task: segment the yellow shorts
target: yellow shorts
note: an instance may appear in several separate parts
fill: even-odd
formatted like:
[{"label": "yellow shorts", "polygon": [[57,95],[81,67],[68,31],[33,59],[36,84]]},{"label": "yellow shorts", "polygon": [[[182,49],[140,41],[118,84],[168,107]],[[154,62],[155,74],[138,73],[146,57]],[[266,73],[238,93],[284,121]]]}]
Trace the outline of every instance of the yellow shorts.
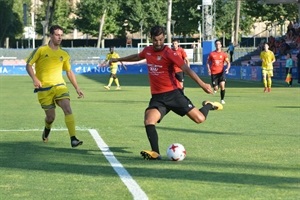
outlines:
[{"label": "yellow shorts", "polygon": [[269,77],[273,77],[273,69],[262,69],[262,73],[263,77],[266,77],[268,74]]},{"label": "yellow shorts", "polygon": [[110,67],[110,73],[112,74],[116,74],[118,69],[118,66],[114,67]]},{"label": "yellow shorts", "polygon": [[38,93],[38,100],[41,105],[41,107],[45,110],[56,108],[56,100],[65,99],[70,99],[70,97],[68,89],[66,85],[57,85],[59,86],[54,86],[49,89],[50,90],[40,91]]}]

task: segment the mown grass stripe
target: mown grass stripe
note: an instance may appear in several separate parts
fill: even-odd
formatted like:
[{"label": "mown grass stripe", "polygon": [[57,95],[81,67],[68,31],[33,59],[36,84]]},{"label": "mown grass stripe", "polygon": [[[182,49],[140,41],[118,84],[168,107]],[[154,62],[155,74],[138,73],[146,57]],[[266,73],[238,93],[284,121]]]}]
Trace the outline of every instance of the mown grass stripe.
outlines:
[{"label": "mown grass stripe", "polygon": [[124,183],[131,193],[136,200],[147,200],[148,198],[146,194],[145,193],[131,176],[123,166],[116,158],[112,152],[110,150],[108,146],[101,137],[98,132],[94,129],[89,129],[89,131],[92,136],[96,142],[99,148],[108,161]]}]

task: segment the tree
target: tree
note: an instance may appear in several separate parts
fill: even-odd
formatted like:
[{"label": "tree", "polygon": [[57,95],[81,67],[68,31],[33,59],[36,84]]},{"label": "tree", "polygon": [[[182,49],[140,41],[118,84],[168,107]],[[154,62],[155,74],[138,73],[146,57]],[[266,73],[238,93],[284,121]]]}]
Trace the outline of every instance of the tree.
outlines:
[{"label": "tree", "polygon": [[146,0],[142,1],[138,0],[127,0],[129,1],[124,1],[124,6],[123,13],[126,18],[122,17],[118,19],[127,20],[128,20],[130,30],[133,32],[139,32],[140,28],[140,21],[141,23],[142,21],[143,25],[142,34],[146,33],[147,37],[151,27],[155,25],[161,25],[165,27],[166,27],[167,21],[167,2],[164,0]]},{"label": "tree", "polygon": [[119,27],[120,22],[116,21],[115,22],[115,17],[118,12],[119,8],[118,2],[114,1],[115,2],[105,1],[107,0],[102,1],[84,0],[86,1],[81,1],[77,4],[77,8],[75,11],[76,17],[74,21],[75,26],[81,31],[82,31],[93,36],[98,36],[98,33],[100,20],[106,10],[107,14],[105,18],[105,21],[103,29],[103,34],[104,36],[108,36],[110,34],[114,35],[118,33]]},{"label": "tree", "polygon": [[199,1],[197,0],[192,0],[188,1],[184,0],[174,0],[173,3],[172,16],[172,20],[175,20],[176,22],[174,25],[174,31],[176,35],[183,36],[184,40],[185,40],[187,36],[190,36],[194,34],[199,32],[198,27],[199,27],[199,23],[202,24],[201,10],[197,10],[198,4],[199,6]]},{"label": "tree", "polygon": [[41,7],[36,9],[37,18],[36,23],[36,32],[40,34],[43,34],[43,44],[45,44],[47,40],[46,36],[45,32],[46,33],[48,29],[51,25],[56,24],[60,25],[64,30],[65,33],[69,33],[73,29],[72,20],[70,17],[71,13],[70,3],[69,1],[61,0],[43,0],[43,3]]},{"label": "tree", "polygon": [[246,14],[252,17],[258,22],[266,22],[270,24],[278,23],[282,23],[283,21],[290,20],[296,20],[298,14],[297,5],[296,3],[288,4],[260,4],[256,2],[254,2],[250,0],[246,0],[247,7],[243,10]]},{"label": "tree", "polygon": [[0,6],[1,4],[0,11],[0,25],[1,23],[0,30],[0,46],[2,46],[3,45],[6,38],[12,38],[14,39],[16,35],[20,35],[23,31],[22,21],[20,16],[17,12],[13,11],[14,0],[0,0]]}]

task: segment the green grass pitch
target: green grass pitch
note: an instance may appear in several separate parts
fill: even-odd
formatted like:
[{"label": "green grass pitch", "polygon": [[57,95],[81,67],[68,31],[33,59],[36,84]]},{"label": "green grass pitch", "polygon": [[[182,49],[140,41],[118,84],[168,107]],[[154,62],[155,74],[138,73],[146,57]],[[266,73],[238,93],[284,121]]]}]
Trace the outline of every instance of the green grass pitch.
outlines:
[{"label": "green grass pitch", "polygon": [[[161,152],[163,161],[145,161],[140,157],[139,151],[150,148],[143,125],[143,114],[150,98],[150,92],[147,75],[119,75],[122,91],[115,91],[114,84],[109,92],[102,87],[107,84],[108,76],[98,75],[80,76],[76,78],[85,94],[85,99],[77,99],[75,91],[69,83],[72,109],[75,115],[78,137],[85,143],[81,146],[72,150],[61,109],[57,109],[56,119],[48,143],[44,144],[41,140],[41,133],[44,123],[44,113],[37,101],[37,97],[33,92],[31,79],[27,76],[0,76],[0,199],[94,199],[125,200],[133,199],[133,195],[125,185],[98,147],[88,129],[95,129],[109,147],[109,149],[140,187],[150,200],[175,199],[228,199],[232,200],[267,199],[300,199],[300,87],[296,82],[292,88],[286,87],[284,81],[274,81],[271,93],[263,93],[263,83],[228,79],[227,84],[224,110],[210,112],[207,120],[202,124],[196,124],[187,117],[181,117],[170,112],[157,127]],[[203,100],[219,101],[219,94],[209,95],[203,92],[193,81],[186,77],[185,93],[198,108]],[[186,159],[180,163],[166,160],[166,149],[173,141],[185,145],[187,153]],[[204,77],[205,82],[209,82],[208,78]]]}]

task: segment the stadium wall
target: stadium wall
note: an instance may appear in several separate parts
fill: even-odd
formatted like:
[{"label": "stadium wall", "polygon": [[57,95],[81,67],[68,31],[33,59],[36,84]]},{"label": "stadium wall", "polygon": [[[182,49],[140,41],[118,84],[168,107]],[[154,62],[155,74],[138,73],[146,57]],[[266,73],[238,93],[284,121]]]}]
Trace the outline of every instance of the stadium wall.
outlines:
[{"label": "stadium wall", "polygon": [[[256,81],[261,81],[262,79],[261,70],[261,66],[232,66],[230,69],[228,76],[227,74],[227,79],[238,79]],[[96,63],[75,63],[77,64],[72,64],[72,68],[75,74],[97,74],[102,75],[109,74],[109,67],[104,67],[98,68]],[[17,65],[5,65],[1,64],[0,69],[0,76],[19,75],[27,75],[25,63],[20,63]],[[147,67],[145,63],[128,64],[128,63],[124,65],[126,65],[127,69],[126,71],[121,65],[118,68],[118,74],[147,74]],[[202,65],[196,64],[191,64],[191,69],[196,72],[200,76],[208,76],[207,67]],[[285,69],[281,65],[281,67],[274,69],[274,79],[285,80]],[[293,77],[297,79],[297,68],[294,68],[293,73]]]}]

